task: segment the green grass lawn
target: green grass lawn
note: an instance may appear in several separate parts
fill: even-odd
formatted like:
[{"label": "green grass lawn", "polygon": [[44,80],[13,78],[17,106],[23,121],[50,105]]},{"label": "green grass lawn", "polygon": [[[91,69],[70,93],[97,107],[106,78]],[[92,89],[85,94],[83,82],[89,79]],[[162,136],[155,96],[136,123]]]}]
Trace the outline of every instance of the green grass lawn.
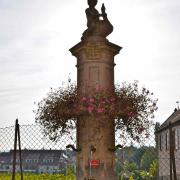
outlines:
[{"label": "green grass lawn", "polygon": [[[65,176],[64,174],[51,174],[53,175],[49,174],[29,174],[25,173],[24,175],[23,173],[23,180],[75,180],[75,175],[72,174],[70,175]],[[12,174],[8,173],[0,173],[0,180],[11,180],[12,176]],[[21,180],[21,178],[20,174],[17,174],[15,179],[17,180]]]}]

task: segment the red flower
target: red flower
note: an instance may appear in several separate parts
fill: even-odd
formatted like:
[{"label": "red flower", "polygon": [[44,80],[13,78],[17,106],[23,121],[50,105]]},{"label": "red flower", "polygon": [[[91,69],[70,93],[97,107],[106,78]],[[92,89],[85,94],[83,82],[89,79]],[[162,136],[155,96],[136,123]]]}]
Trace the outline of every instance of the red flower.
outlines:
[{"label": "red flower", "polygon": [[93,107],[92,106],[88,106],[87,109],[88,112],[91,113],[93,109]]},{"label": "red flower", "polygon": [[111,98],[110,100],[111,102],[115,101],[115,98]]},{"label": "red flower", "polygon": [[89,100],[92,104],[94,102],[94,98],[90,98]]},{"label": "red flower", "polygon": [[139,127],[138,133],[140,134],[146,129],[142,127],[140,129]]},{"label": "red flower", "polygon": [[88,99],[84,96],[85,97],[82,97],[81,101],[84,102]]},{"label": "red flower", "polygon": [[83,110],[83,107],[81,105],[78,110],[81,111]]},{"label": "red flower", "polygon": [[135,116],[136,115],[132,112],[129,112],[128,114],[129,118],[131,118]]},{"label": "red flower", "polygon": [[97,112],[100,113],[104,112],[104,108],[99,108],[98,107]]}]

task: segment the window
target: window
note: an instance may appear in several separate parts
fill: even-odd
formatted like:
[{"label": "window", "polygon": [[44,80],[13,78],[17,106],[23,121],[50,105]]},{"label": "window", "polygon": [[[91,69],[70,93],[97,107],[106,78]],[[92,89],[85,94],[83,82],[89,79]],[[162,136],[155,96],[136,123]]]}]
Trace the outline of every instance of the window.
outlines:
[{"label": "window", "polygon": [[162,151],[162,134],[160,134],[159,137],[159,150]]},{"label": "window", "polygon": [[179,135],[180,137],[179,129],[175,129],[175,148],[176,150],[179,149],[179,145],[180,147],[179,142]]},{"label": "window", "polygon": [[53,159],[44,159],[43,162],[46,163],[53,163]]},{"label": "window", "polygon": [[34,163],[38,163],[38,159],[34,159]]},{"label": "window", "polygon": [[169,134],[170,133],[166,132],[165,136],[166,140],[165,138],[165,145],[167,151],[169,148]]},{"label": "window", "polygon": [[168,150],[169,148],[169,133],[168,132],[164,132],[160,134],[159,137],[159,149],[160,151],[164,150]]},{"label": "window", "polygon": [[53,159],[49,159],[48,161],[49,163],[53,163]]},{"label": "window", "polygon": [[33,160],[31,159],[26,159],[26,163],[33,163]]}]

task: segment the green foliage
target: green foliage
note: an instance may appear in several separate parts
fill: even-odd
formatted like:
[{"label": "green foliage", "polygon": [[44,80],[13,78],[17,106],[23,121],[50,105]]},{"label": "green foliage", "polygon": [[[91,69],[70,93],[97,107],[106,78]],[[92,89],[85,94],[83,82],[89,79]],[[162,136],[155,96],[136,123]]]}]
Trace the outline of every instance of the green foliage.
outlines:
[{"label": "green foliage", "polygon": [[[69,174],[66,176],[63,174],[24,174],[23,179],[26,180],[74,180],[76,179],[74,174]],[[8,173],[0,173],[0,179],[3,180],[11,180],[12,176],[12,174]],[[20,180],[21,178],[20,174],[16,174],[16,180]]]},{"label": "green foliage", "polygon": [[133,176],[130,176],[129,180],[134,180]]},{"label": "green foliage", "polygon": [[154,160],[150,167],[150,168],[149,172],[151,173],[149,173],[151,177],[153,177],[157,174],[158,164],[158,160],[156,160],[158,159]]},{"label": "green foliage", "polygon": [[117,174],[122,178],[119,179],[124,179],[124,177],[128,177],[131,178],[129,177],[134,178],[132,177],[136,175],[136,170],[138,170],[138,165],[137,167],[136,163],[131,163],[127,161],[124,161],[121,167],[121,169],[120,173]]},{"label": "green foliage", "polygon": [[136,162],[136,163],[138,166],[139,168],[141,164],[141,159],[144,153],[147,148],[145,147],[139,147],[141,148],[136,148],[135,152],[134,153],[134,158]]},{"label": "green foliage", "polygon": [[72,165],[71,165],[67,168],[66,173],[68,175],[76,174],[75,173],[75,167]]},{"label": "green foliage", "polygon": [[155,159],[150,166],[149,171],[147,171],[143,170],[141,173],[141,175],[143,179],[148,179],[146,178],[150,179],[151,177],[151,179],[156,177],[158,168],[158,161],[159,160]]},{"label": "green foliage", "polygon": [[146,146],[138,148],[137,147],[129,146],[131,147],[126,147],[117,151],[117,157],[116,161],[117,163],[116,168],[116,172],[119,177],[123,180],[128,178],[129,179],[130,177],[135,179],[136,180],[142,180],[143,178],[146,179],[150,177],[152,178],[150,179],[156,178],[158,166],[157,156],[157,152],[155,148],[153,147],[146,147]]},{"label": "green foliage", "polygon": [[141,159],[141,164],[140,165],[142,169],[148,170],[153,162],[155,158],[156,160],[157,158],[157,156],[156,149],[152,148],[147,148],[149,149],[146,149]]}]

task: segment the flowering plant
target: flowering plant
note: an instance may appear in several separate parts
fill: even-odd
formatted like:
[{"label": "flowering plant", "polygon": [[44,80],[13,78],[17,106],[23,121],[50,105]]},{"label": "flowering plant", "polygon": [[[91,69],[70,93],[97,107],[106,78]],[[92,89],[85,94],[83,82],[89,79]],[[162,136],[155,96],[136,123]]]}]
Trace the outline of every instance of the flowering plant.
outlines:
[{"label": "flowering plant", "polygon": [[110,120],[115,120],[115,126],[116,130],[120,129],[127,132],[132,138],[138,139],[143,132],[147,131],[151,123],[150,119],[154,117],[154,113],[157,109],[157,100],[154,100],[150,97],[154,94],[145,88],[139,88],[137,80],[133,83],[124,83],[116,85],[114,93],[110,93],[110,91],[100,88],[93,90],[93,94],[82,94],[81,98],[77,94],[77,86],[74,84],[68,84],[66,88],[61,87],[55,90],[51,89],[51,92],[43,100],[38,103],[38,109],[35,111],[36,115],[36,122],[37,122],[44,126],[45,133],[50,136],[50,138],[55,140],[57,137],[61,136],[65,133],[69,132],[76,127],[76,123],[78,118],[83,115],[106,115],[110,117]]},{"label": "flowering plant", "polygon": [[112,114],[111,114],[115,108],[115,95],[112,94],[107,91],[107,90],[100,89],[96,90],[98,89],[94,90],[93,91],[93,95],[83,95],[77,102],[78,111],[81,115],[81,113],[91,114],[89,115],[102,114],[106,114],[110,116],[112,116]]}]

